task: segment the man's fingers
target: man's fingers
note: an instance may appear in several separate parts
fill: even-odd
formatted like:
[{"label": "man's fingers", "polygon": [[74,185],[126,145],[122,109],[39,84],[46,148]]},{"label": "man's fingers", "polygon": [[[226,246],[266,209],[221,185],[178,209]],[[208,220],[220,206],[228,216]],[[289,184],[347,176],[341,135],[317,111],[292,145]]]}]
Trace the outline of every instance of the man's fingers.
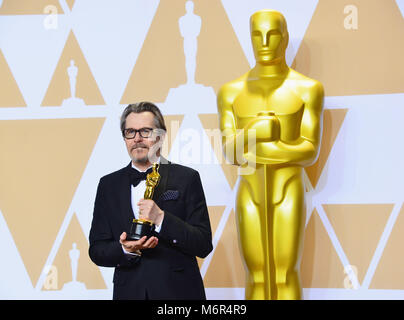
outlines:
[{"label": "man's fingers", "polygon": [[158,239],[156,238],[155,238],[152,243],[150,247],[151,248],[152,248],[156,247],[158,243]]},{"label": "man's fingers", "polygon": [[137,241],[136,240],[136,245],[142,245],[146,242],[147,238],[147,236],[143,236],[142,238]]},{"label": "man's fingers", "polygon": [[126,238],[126,232],[123,232],[120,236],[120,241],[119,241],[123,246],[124,248],[132,250],[153,248],[158,244],[158,239],[157,237],[153,237],[147,238],[147,236],[144,236],[140,239],[136,241],[127,241]]},{"label": "man's fingers", "polygon": [[144,204],[155,202],[153,200],[149,199],[141,199],[138,201],[138,205],[143,204]]},{"label": "man's fingers", "polygon": [[150,221],[151,220],[149,216],[150,215],[146,215],[141,213],[139,215],[140,220],[141,219]]},{"label": "man's fingers", "polygon": [[137,204],[139,208],[152,208],[154,204],[155,204],[153,200],[149,200],[141,199]]},{"label": "man's fingers", "polygon": [[144,245],[144,247],[150,248],[154,248],[157,244],[158,242],[158,238],[154,237],[152,237],[148,239]]},{"label": "man's fingers", "polygon": [[123,246],[124,244],[124,243],[126,240],[126,232],[124,232],[120,235],[120,239],[119,241]]}]

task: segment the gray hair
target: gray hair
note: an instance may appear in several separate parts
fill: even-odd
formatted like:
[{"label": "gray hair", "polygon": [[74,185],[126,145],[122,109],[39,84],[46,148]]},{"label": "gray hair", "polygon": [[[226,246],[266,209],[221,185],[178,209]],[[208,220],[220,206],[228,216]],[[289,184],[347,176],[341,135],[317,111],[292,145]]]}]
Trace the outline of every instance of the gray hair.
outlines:
[{"label": "gray hair", "polygon": [[124,110],[121,116],[120,121],[120,127],[122,134],[125,129],[126,123],[126,118],[130,115],[128,114],[134,113],[151,112],[154,116],[154,123],[157,129],[161,129],[165,132],[167,131],[166,128],[165,124],[164,119],[160,110],[157,106],[150,102],[144,101],[145,102],[140,102],[132,104],[129,104]]}]

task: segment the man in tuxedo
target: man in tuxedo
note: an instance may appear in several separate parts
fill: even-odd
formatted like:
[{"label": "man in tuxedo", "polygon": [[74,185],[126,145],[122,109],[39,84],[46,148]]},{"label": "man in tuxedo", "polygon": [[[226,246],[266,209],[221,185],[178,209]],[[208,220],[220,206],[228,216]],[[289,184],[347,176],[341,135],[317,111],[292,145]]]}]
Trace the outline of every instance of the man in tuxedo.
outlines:
[{"label": "man in tuxedo", "polygon": [[[190,168],[169,162],[159,154],[166,130],[164,119],[158,107],[148,101],[128,105],[121,116],[121,130],[131,161],[128,166],[101,178],[98,187],[95,201],[93,219],[89,237],[89,254],[92,261],[99,266],[115,268],[113,280],[114,284],[113,299],[206,299],[202,278],[197,263],[196,257],[205,258],[212,250],[212,236],[206,201],[198,172]],[[155,230],[152,236],[135,241],[126,240],[133,218],[147,219],[154,223]],[[153,198],[149,200],[143,198],[146,187],[145,183],[146,173],[155,162],[159,163],[158,169],[161,179],[154,191]]]}]

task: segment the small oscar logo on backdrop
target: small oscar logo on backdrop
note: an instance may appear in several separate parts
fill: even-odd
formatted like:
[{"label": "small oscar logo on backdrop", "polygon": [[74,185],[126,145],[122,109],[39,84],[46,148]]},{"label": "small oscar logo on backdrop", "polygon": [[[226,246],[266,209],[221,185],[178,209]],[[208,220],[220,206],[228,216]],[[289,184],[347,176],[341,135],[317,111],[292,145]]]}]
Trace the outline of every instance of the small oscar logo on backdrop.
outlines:
[{"label": "small oscar logo on backdrop", "polygon": [[198,38],[202,25],[202,21],[200,17],[194,13],[194,3],[191,1],[187,1],[185,5],[186,9],[186,14],[178,19],[179,31],[183,39],[183,47],[185,58],[185,65],[187,80],[186,84],[180,85],[179,87],[170,89],[164,106],[170,109],[180,106],[188,109],[191,102],[192,103],[194,110],[206,110],[207,107],[211,106],[215,106],[216,100],[216,96],[213,88],[202,85],[195,82],[195,73],[197,64]]},{"label": "small oscar logo on backdrop", "polygon": [[72,59],[68,68],[67,69],[67,74],[69,78],[70,90],[70,94],[72,95],[68,98],[63,100],[62,106],[73,107],[81,107],[85,105],[84,100],[77,97],[76,96],[77,77],[78,75],[78,68],[75,64],[75,61]]},{"label": "small oscar logo on backdrop", "polygon": [[72,248],[69,252],[69,255],[71,263],[72,277],[72,281],[65,283],[63,287],[62,291],[67,292],[71,292],[73,293],[77,291],[75,290],[86,290],[86,287],[84,283],[77,281],[78,259],[79,261],[80,254],[80,250],[77,249],[77,245],[78,244],[74,243],[72,244]]}]

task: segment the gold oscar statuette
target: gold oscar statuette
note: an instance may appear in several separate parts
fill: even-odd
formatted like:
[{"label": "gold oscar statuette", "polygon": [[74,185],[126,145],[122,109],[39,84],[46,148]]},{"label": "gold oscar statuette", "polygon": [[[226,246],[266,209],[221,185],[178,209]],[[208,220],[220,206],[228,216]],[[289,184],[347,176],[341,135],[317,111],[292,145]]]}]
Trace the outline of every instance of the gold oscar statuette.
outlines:
[{"label": "gold oscar statuette", "polygon": [[[127,240],[138,240],[144,236],[149,237],[152,233],[154,229],[154,225],[153,222],[145,219],[133,219],[130,231],[127,237]],[[158,172],[158,163],[153,164],[153,168],[152,172],[147,175],[146,180],[146,189],[144,195],[144,199],[152,199],[153,197],[154,191],[158,184],[160,180],[160,175]]]},{"label": "gold oscar statuette", "polygon": [[250,19],[250,35],[256,63],[254,67],[238,78],[223,85],[218,93],[217,100],[219,120],[225,157],[230,163],[239,166],[239,180],[235,206],[237,226],[241,249],[247,272],[245,298],[262,300],[302,299],[302,291],[300,277],[300,264],[302,253],[306,214],[303,168],[314,163],[318,156],[322,130],[323,106],[324,91],[321,83],[297,72],[287,66],[285,55],[289,37],[285,18],[280,12],[273,10],[262,10],[253,14]]}]

